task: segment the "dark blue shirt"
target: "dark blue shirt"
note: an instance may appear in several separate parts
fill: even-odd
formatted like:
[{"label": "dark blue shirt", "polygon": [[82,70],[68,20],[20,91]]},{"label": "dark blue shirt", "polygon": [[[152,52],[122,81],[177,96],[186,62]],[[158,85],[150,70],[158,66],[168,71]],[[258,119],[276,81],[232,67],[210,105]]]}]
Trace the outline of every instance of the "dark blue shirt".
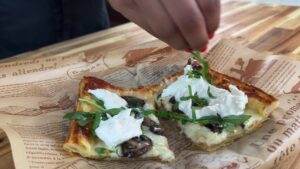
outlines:
[{"label": "dark blue shirt", "polygon": [[109,22],[106,8],[104,0],[0,0],[0,58],[8,57],[23,52],[36,49],[40,47],[66,40],[107,28],[109,26]]}]

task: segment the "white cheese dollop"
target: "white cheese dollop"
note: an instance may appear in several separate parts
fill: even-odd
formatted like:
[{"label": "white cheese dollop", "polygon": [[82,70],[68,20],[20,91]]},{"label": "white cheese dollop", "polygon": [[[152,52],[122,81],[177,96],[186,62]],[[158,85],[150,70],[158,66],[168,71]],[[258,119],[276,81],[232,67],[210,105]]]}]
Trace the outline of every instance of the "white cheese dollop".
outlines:
[{"label": "white cheese dollop", "polygon": [[[185,101],[181,101],[180,98],[185,96],[189,96],[188,86],[191,86],[192,92],[193,95],[197,94],[198,98],[204,98],[208,100],[209,104],[208,106],[202,108],[198,108],[195,110],[196,118],[198,119],[205,116],[215,115],[219,114],[222,118],[231,115],[239,115],[243,114],[246,105],[248,101],[248,99],[244,92],[243,92],[233,85],[230,85],[229,88],[230,91],[224,90],[226,89],[219,88],[208,83],[205,79],[201,78],[189,78],[187,73],[193,68],[189,65],[184,68],[185,75],[181,76],[173,83],[163,90],[161,98],[167,100],[174,96],[176,101],[179,102],[178,108],[183,112],[190,118],[192,118],[192,100],[190,99]],[[210,93],[215,97],[211,99],[208,95],[208,90],[210,87]]]},{"label": "white cheese dollop", "polygon": [[98,128],[95,130],[96,134],[108,147],[112,149],[118,145],[134,137],[142,135],[141,125],[143,121],[143,118],[139,119],[136,119],[132,116],[130,116],[131,109],[125,109],[118,114],[112,117],[105,121],[101,121]]},{"label": "white cheese dollop", "polygon": [[115,93],[109,91],[104,89],[99,89],[91,90],[91,89],[87,91],[92,94],[100,100],[102,100],[104,103],[105,108],[108,109],[124,107],[128,106],[127,105],[127,104],[126,100],[125,100]]}]

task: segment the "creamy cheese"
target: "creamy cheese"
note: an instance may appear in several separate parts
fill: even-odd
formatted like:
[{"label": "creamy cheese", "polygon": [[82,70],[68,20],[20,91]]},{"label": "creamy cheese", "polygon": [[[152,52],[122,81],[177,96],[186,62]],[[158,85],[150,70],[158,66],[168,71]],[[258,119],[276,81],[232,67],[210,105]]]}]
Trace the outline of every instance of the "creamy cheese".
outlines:
[{"label": "creamy cheese", "polygon": [[[205,107],[201,108],[197,108],[195,111],[196,117],[198,119],[205,116],[215,115],[219,114],[222,118],[231,115],[239,115],[243,114],[246,105],[248,101],[248,99],[244,92],[243,92],[233,85],[229,85],[229,91],[225,90],[226,89],[219,88],[210,84],[204,79],[202,77],[198,78],[189,78],[187,74],[191,69],[191,65],[187,65],[184,70],[185,74],[181,76],[173,83],[163,90],[161,97],[164,100],[168,100],[174,96],[176,101],[179,102],[178,108],[183,112],[189,117],[192,118],[192,100],[190,99],[185,101],[181,101],[181,97],[189,96],[189,91],[188,86],[191,86],[193,96],[196,94],[199,98],[204,98],[208,100],[209,105]],[[208,96],[208,89],[214,97],[212,98]]]},{"label": "creamy cheese", "polygon": [[144,134],[151,139],[153,144],[152,149],[143,155],[142,157],[146,158],[147,157],[154,157],[158,156],[164,161],[171,161],[175,158],[174,154],[169,148],[167,138],[164,136],[159,135],[155,134],[148,130],[146,130],[145,129]]},{"label": "creamy cheese", "polygon": [[93,90],[88,90],[88,92],[92,94],[100,100],[102,100],[104,103],[105,108],[108,109],[124,107],[128,106],[127,105],[127,104],[126,100],[125,100],[115,93],[109,91],[104,89],[97,89]]},{"label": "creamy cheese", "polygon": [[233,132],[229,132],[225,130],[224,130],[220,133],[214,133],[204,126],[203,126],[196,124],[189,123],[184,125],[180,124],[183,131],[189,139],[190,138],[193,142],[198,143],[203,143],[209,146],[211,146],[219,144],[226,141],[229,138],[233,138],[238,135],[249,132],[249,131],[253,130],[253,126],[254,127],[266,120],[266,118],[256,113],[250,112],[246,112],[247,115],[251,115],[250,119],[245,122],[244,132],[241,127],[236,127],[234,131]]},{"label": "creamy cheese", "polygon": [[131,109],[125,109],[118,114],[112,117],[105,121],[101,121],[98,128],[95,131],[97,136],[111,149],[124,142],[134,137],[142,135],[141,125],[143,121],[143,118],[139,119],[135,119],[132,115],[130,117]]}]

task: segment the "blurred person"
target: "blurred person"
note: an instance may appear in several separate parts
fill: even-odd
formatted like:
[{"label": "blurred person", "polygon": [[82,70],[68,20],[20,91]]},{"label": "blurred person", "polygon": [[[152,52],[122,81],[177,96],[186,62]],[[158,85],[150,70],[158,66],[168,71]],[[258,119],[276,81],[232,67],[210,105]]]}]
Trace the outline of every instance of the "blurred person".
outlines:
[{"label": "blurred person", "polygon": [[[36,49],[41,47],[101,30],[109,28],[109,19],[106,7],[106,1],[102,0],[0,0],[0,58],[4,58],[24,52]],[[220,16],[220,0],[108,0],[111,6],[131,21],[135,23],[156,37],[167,43],[171,46],[180,50],[184,49],[205,50],[209,39],[213,37],[214,33],[219,26]]]}]

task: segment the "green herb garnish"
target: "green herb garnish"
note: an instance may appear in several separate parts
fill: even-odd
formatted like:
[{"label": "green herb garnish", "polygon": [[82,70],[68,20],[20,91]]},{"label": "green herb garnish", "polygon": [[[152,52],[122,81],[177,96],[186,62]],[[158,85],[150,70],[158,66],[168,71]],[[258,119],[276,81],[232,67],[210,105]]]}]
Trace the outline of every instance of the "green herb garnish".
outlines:
[{"label": "green herb garnish", "polygon": [[94,101],[99,105],[104,108],[105,106],[104,107],[104,102],[96,97],[95,95],[91,94],[92,98],[93,102]]},{"label": "green herb garnish", "polygon": [[210,87],[209,85],[207,92],[208,96],[213,99],[217,98],[216,97],[212,95],[211,90],[210,92]]},{"label": "green herb garnish", "polygon": [[209,104],[207,99],[203,98],[199,98],[195,92],[195,95],[193,95],[191,86],[189,85],[188,84],[189,96],[183,97],[180,98],[181,101],[186,101],[190,99],[192,100],[192,102],[193,106],[201,108],[202,107],[208,106],[208,104]]},{"label": "green herb garnish", "polygon": [[[116,108],[112,109],[102,110],[98,110],[95,112],[71,112],[66,114],[63,118],[67,120],[75,120],[81,127],[85,126],[90,123],[92,123],[92,127],[90,129],[92,134],[95,136],[95,129],[98,128],[99,124],[100,124],[101,120],[106,120],[107,118],[107,114],[111,115],[109,116],[114,116],[124,109],[125,108]],[[90,101],[86,100],[84,101],[88,101],[90,104]]]},{"label": "green herb garnish", "polygon": [[95,137],[96,135],[95,130],[97,129],[100,124],[100,123],[102,119],[102,117],[100,113],[99,112],[95,112],[94,115],[94,119],[92,125],[92,132]]},{"label": "green herb garnish", "polygon": [[207,116],[197,119],[191,119],[185,115],[180,113],[175,112],[163,111],[159,111],[155,113],[156,116],[160,118],[163,118],[180,122],[183,124],[190,123],[198,124],[202,125],[213,124],[219,124],[222,126],[224,126],[224,129],[231,132],[234,128],[235,127],[240,125],[246,122],[251,116],[249,115],[234,115],[228,116],[223,118],[218,115],[216,116]]},{"label": "green herb garnish", "polygon": [[191,58],[197,60],[200,65],[201,65],[201,69],[194,69],[188,73],[188,76],[192,78],[198,78],[203,77],[207,82],[211,84],[212,80],[211,81],[211,77],[209,73],[209,65],[205,58],[203,57],[202,57],[200,52],[198,51],[193,51],[192,54]]},{"label": "green herb garnish", "polygon": [[62,118],[69,120],[73,120],[77,121],[80,126],[84,126],[88,124],[90,122],[94,115],[90,114],[92,113],[80,112],[74,112],[76,113],[71,112],[73,113],[68,113]]},{"label": "green herb garnish", "polygon": [[99,102],[92,99],[80,98],[78,99],[81,103],[82,102],[89,104],[93,106],[99,110],[103,111],[104,110],[104,106],[103,106],[97,103]]},{"label": "green herb garnish", "polygon": [[102,158],[106,157],[111,153],[114,151],[101,147],[97,147],[96,149],[95,147],[95,150],[99,157]]}]

